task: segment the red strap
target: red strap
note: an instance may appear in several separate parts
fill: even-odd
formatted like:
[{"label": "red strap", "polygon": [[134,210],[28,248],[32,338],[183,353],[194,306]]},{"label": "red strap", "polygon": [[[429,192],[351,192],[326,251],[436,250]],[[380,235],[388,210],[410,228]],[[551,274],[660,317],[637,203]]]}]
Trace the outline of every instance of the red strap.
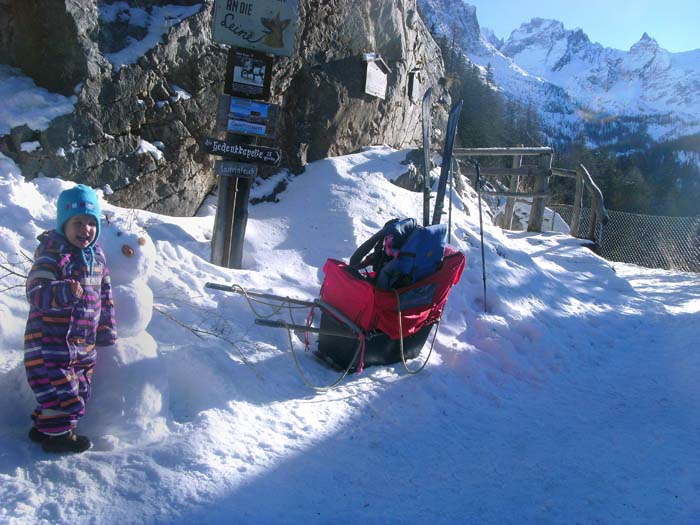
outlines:
[{"label": "red strap", "polygon": [[364,367],[365,348],[366,348],[365,336],[362,331],[358,336],[360,340],[361,347],[360,354],[360,358],[356,374],[360,374],[363,371]]}]

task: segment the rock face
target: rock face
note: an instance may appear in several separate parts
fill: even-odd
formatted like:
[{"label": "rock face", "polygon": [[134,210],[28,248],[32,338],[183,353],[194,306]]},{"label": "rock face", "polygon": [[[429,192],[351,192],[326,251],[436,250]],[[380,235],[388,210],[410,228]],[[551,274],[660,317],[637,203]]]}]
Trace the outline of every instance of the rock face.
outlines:
[{"label": "rock face", "polygon": [[[213,2],[178,1],[111,3],[94,0],[38,0],[34,2],[0,0],[0,11],[9,14],[0,20],[0,62],[19,67],[41,86],[58,93],[78,95],[73,113],[54,119],[46,130],[37,131],[22,125],[0,140],[0,150],[17,162],[28,179],[41,174],[113,189],[110,202],[167,214],[192,215],[216,183],[212,165],[217,158],[204,153],[200,146],[203,136],[215,136],[214,123],[218,100],[223,88],[227,48],[211,41]],[[281,106],[277,138],[261,145],[279,147],[283,153],[282,166],[299,173],[306,162],[351,152],[367,145],[384,143],[401,149],[419,144],[421,134],[420,99],[427,86],[434,88],[433,128],[445,127],[447,95],[441,85],[443,70],[439,51],[418,15],[414,0],[361,0],[353,3],[342,0],[300,0],[295,52],[291,57],[275,57],[270,101]],[[158,43],[132,63],[121,66],[114,57],[126,43],[147,39],[148,30],[129,18],[130,8],[147,18],[161,5],[191,6],[191,16],[175,18]],[[378,53],[390,67],[385,100],[364,93],[365,53]],[[418,76],[421,86],[414,100],[409,96],[409,76]],[[21,142],[39,140],[40,150],[22,151]]]},{"label": "rock face", "polygon": [[[347,153],[369,144],[385,143],[400,148],[415,144],[421,134],[420,100],[411,100],[409,93],[409,73],[419,67],[422,86],[432,86],[440,96],[445,96],[437,81],[442,75],[440,52],[418,15],[414,1],[371,0],[349,3],[343,0],[333,0],[322,2],[304,2],[297,36],[298,52],[279,68],[274,83],[280,87],[278,100],[284,106],[285,124],[284,149],[291,155],[290,164],[295,170],[306,161]],[[390,68],[387,92],[384,100],[364,93],[366,63],[361,56],[369,52],[379,53]],[[441,125],[445,117],[444,107],[436,124]]]},{"label": "rock face", "polygon": [[77,0],[67,0],[63,3],[50,0],[38,0],[30,2],[22,2],[18,0],[0,0],[0,11],[4,12],[0,20],[0,61],[18,65],[40,85],[51,91],[66,95],[73,94],[73,87],[89,76],[99,75],[101,62],[100,58],[95,52],[97,47],[84,35],[97,25],[97,10],[83,7],[84,2]]}]

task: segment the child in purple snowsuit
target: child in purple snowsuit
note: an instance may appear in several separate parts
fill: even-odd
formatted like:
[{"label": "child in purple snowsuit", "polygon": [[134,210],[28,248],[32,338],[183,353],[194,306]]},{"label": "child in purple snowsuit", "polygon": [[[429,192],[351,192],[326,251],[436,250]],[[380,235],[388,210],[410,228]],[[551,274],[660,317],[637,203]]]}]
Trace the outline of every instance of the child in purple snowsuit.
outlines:
[{"label": "child in purple snowsuit", "polygon": [[28,436],[32,441],[40,442],[44,450],[50,452],[81,452],[92,447],[87,437],[76,434],[75,429],[90,396],[91,378],[96,357],[95,347],[115,344],[116,335],[111,285],[104,253],[96,242],[100,233],[100,204],[93,189],[84,185],[78,185],[59,194],[56,229],[44,232],[37,239],[41,242],[35,253],[34,263],[27,278],[26,292],[30,307],[25,333],[24,344],[25,351],[24,364],[28,381],[36,397],[37,405],[31,416],[34,422]]}]

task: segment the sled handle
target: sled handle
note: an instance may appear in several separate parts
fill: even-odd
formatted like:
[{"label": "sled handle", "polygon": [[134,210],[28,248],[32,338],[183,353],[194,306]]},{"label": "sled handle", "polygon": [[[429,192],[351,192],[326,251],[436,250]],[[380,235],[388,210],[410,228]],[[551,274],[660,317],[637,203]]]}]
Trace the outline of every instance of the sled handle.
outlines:
[{"label": "sled handle", "polygon": [[238,285],[230,285],[210,282],[206,282],[204,287],[212,289],[234,293],[238,293],[242,295],[264,299],[273,300],[304,306],[314,306],[316,302],[296,299],[288,297],[271,294],[247,291]]},{"label": "sled handle", "polygon": [[256,325],[275,328],[283,328],[295,331],[307,332],[348,338],[352,339],[356,339],[357,335],[356,333],[343,330],[333,330],[317,328],[303,325],[288,323],[280,318],[275,320],[256,318],[255,321]]}]

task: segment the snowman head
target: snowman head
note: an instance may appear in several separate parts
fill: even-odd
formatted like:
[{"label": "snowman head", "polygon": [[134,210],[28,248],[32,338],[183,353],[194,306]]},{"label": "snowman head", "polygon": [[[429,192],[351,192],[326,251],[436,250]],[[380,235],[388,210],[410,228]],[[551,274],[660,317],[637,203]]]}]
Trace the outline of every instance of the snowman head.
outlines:
[{"label": "snowman head", "polygon": [[100,244],[105,254],[112,281],[117,284],[130,282],[140,278],[148,278],[154,266],[156,254],[154,243],[145,231],[136,225],[112,216],[103,224],[100,239]]}]

